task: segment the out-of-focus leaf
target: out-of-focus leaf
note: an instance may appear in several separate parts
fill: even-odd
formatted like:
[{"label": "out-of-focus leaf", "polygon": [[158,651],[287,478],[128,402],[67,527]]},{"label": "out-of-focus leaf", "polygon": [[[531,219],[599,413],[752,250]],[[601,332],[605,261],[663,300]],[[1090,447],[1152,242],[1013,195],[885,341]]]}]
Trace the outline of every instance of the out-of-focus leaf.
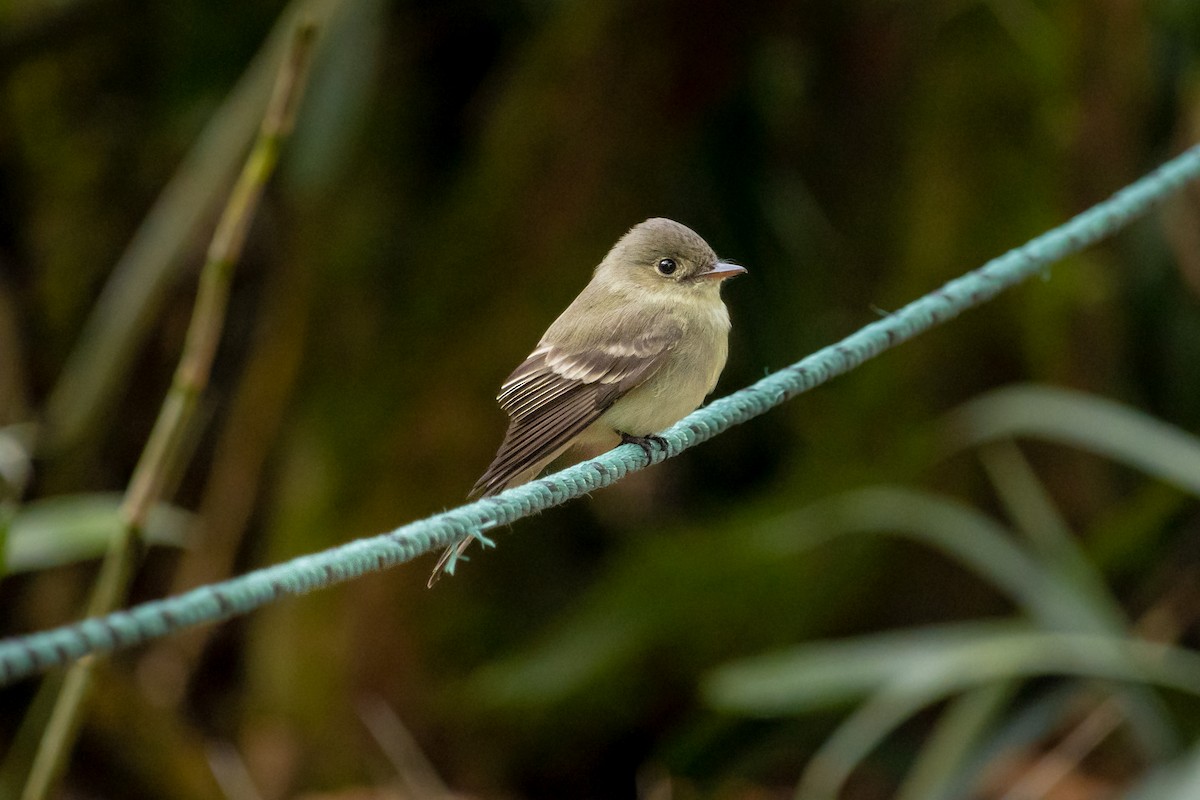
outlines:
[{"label": "out-of-focus leaf", "polygon": [[997,495],[1015,526],[1035,548],[1039,559],[1044,562],[1047,569],[1071,583],[1073,590],[1112,620],[1124,620],[1125,616],[1118,602],[1109,589],[1103,573],[1097,564],[1086,555],[1047,490],[1017,445],[1011,441],[998,441],[980,447],[978,454]]},{"label": "out-of-focus leaf", "polygon": [[706,698],[719,709],[757,715],[796,714],[849,703],[903,678],[943,671],[949,658],[999,640],[1035,634],[1032,625],[1016,621],[1000,621],[891,632],[841,641],[801,645],[795,648],[726,665],[711,673],[703,685]]},{"label": "out-of-focus leaf", "polygon": [[921,750],[916,761],[897,793],[896,800],[934,800],[951,797],[957,781],[962,775],[984,736],[1016,692],[1019,683],[1013,681],[1003,681],[974,689],[955,699],[940,718],[930,738]]},{"label": "out-of-focus leaf", "polygon": [[35,427],[31,424],[18,424],[0,428],[0,577],[8,571],[7,558],[10,529],[21,498],[32,471],[31,446],[34,436]]},{"label": "out-of-focus leaf", "polygon": [[848,775],[896,727],[922,709],[958,691],[999,681],[1057,674],[1157,684],[1200,696],[1200,655],[1182,648],[1103,636],[1035,632],[1019,625],[989,622],[893,633],[842,642],[805,646],[728,665],[713,672],[704,684],[704,694],[710,705],[727,712],[766,717],[801,713],[840,703],[862,692],[874,693],[835,732],[815,756],[801,781],[800,798],[834,798]]},{"label": "out-of-focus leaf", "polygon": [[756,539],[760,546],[782,553],[807,549],[835,537],[856,534],[899,534],[934,548],[990,581],[1045,625],[1059,629],[1114,632],[1120,629],[1120,621],[1111,618],[1111,611],[1076,592],[1016,545],[1003,527],[979,511],[953,499],[931,493],[895,487],[874,487],[841,494],[796,512],[765,526]]},{"label": "out-of-focus leaf", "polygon": [[1154,770],[1144,779],[1123,796],[1123,800],[1193,800],[1200,796],[1200,745],[1191,749],[1186,755],[1172,763]]},{"label": "out-of-focus leaf", "polygon": [[1015,622],[984,622],[893,632],[844,641],[807,645],[723,666],[707,677],[703,691],[711,704],[723,710],[757,716],[773,716],[799,713],[838,704],[884,686],[895,696],[918,699],[924,704],[967,688],[997,680],[1048,674],[1064,674],[1162,685],[1200,696],[1200,654],[1180,648],[1132,639],[1081,634],[1044,633]]},{"label": "out-of-focus leaf", "polygon": [[1008,387],[988,393],[962,406],[947,419],[945,440],[951,448],[961,449],[1004,438],[1031,437],[1078,447],[1139,469],[1194,495],[1200,496],[1200,440],[1185,431],[1132,408],[1096,396],[1054,387],[1028,385]]},{"label": "out-of-focus leaf", "polygon": [[[9,573],[46,569],[101,556],[121,526],[119,511],[121,495],[104,493],[63,496],[38,501],[22,507],[12,520],[4,559]],[[190,513],[161,503],[151,511],[144,534],[145,540],[153,545],[184,546],[186,532],[194,519]]]},{"label": "out-of-focus leaf", "polygon": [[322,46],[316,56],[301,110],[288,146],[288,157],[280,167],[281,173],[292,181],[302,192],[318,192],[326,189],[333,178],[343,170],[350,148],[359,132],[375,86],[379,58],[388,27],[385,15],[390,5],[380,0],[356,0],[341,3],[336,13],[331,15],[326,29],[322,31]]},{"label": "out-of-focus leaf", "polygon": [[31,463],[32,443],[35,437],[35,426],[31,424],[18,424],[0,428],[0,500],[12,497],[19,497],[25,486],[32,470]]},{"label": "out-of-focus leaf", "polygon": [[1161,547],[1173,528],[1172,520],[1179,519],[1195,502],[1188,494],[1165,484],[1152,483],[1143,486],[1134,491],[1117,506],[1109,510],[1089,526],[1086,543],[1091,561],[1099,565],[1110,575],[1126,573],[1134,574],[1161,559]]},{"label": "out-of-focus leaf", "polygon": [[47,448],[54,450],[73,445],[110,401],[126,376],[137,348],[146,335],[173,280],[177,277],[192,244],[221,203],[262,117],[277,64],[298,18],[309,18],[321,25],[337,11],[343,0],[294,0],[284,12],[256,58],[216,112],[137,230],[96,302],[78,342],[48,400],[46,415]]}]

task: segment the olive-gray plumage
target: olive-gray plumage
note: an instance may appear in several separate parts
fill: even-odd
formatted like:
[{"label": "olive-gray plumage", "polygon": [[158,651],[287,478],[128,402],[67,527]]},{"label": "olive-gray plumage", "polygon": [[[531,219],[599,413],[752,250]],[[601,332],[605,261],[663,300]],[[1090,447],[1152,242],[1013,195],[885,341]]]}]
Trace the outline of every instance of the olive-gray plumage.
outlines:
[{"label": "olive-gray plumage", "polygon": [[[472,495],[489,496],[537,477],[547,464],[573,445],[613,446],[623,434],[638,437],[661,431],[695,409],[713,389],[726,361],[730,319],[718,292],[723,279],[745,272],[742,267],[721,262],[702,237],[680,223],[655,217],[637,225],[621,238],[598,265],[591,281],[546,332],[536,348],[502,385],[497,401],[510,418],[509,429],[492,463],[472,489]],[[431,586],[457,546],[459,554],[471,542],[468,538],[444,552],[430,579]]]}]

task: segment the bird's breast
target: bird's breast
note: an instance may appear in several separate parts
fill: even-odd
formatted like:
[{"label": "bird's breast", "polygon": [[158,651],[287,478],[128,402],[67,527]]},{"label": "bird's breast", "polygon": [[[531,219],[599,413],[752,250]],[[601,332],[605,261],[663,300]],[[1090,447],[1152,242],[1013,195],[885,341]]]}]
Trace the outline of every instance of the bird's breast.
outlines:
[{"label": "bird's breast", "polygon": [[636,435],[647,435],[667,428],[700,406],[704,399],[713,389],[726,362],[728,350],[729,316],[723,303],[718,302],[714,307],[703,309],[704,314],[687,314],[683,335],[662,366],[648,379],[619,400],[605,413],[600,422],[615,430]]}]

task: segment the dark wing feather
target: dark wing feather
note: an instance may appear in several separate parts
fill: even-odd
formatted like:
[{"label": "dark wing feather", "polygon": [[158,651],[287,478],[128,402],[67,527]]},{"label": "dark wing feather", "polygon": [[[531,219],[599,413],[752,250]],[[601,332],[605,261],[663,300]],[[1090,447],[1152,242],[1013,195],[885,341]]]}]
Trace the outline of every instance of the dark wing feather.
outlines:
[{"label": "dark wing feather", "polygon": [[510,426],[494,460],[472,490],[473,495],[489,496],[505,489],[511,481],[561,449],[593,423],[618,399],[654,374],[679,339],[680,331],[673,327],[654,335],[645,334],[628,343],[599,343],[585,350],[574,351],[543,342],[509,377],[501,388],[498,401],[510,417]]}]

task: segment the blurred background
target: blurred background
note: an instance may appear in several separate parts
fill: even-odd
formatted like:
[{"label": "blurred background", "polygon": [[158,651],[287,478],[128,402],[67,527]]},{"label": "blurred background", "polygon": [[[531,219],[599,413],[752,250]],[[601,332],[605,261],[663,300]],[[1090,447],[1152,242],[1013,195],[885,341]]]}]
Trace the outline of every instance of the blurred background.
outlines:
[{"label": "blurred background", "polygon": [[[1186,0],[931,0],[500,2],[15,0],[0,7],[0,476],[5,553],[0,633],[27,632],[78,618],[181,349],[209,236],[259,120],[287,31],[301,13],[323,26],[306,99],[238,266],[215,368],[132,588],[132,601],[150,599],[393,528],[462,502],[504,434],[494,394],[622,232],[650,215],[681,220],[750,272],[724,288],[735,326],[719,396],[789,364],[1096,203],[1200,138],[1200,5]],[[760,418],[613,487],[496,532],[497,545],[427,591],[432,557],[113,657],[99,672],[61,789],[61,797],[182,798],[734,798],[833,797],[1164,798],[1197,769],[1200,711],[1193,667],[1199,569],[1200,189],[1192,187],[1153,216],[1001,297]],[[0,796],[17,796],[44,720],[32,680],[0,691]],[[1057,667],[1065,630],[1177,643],[1154,660],[1082,658]],[[899,711],[879,696],[900,675],[946,677]]]}]

